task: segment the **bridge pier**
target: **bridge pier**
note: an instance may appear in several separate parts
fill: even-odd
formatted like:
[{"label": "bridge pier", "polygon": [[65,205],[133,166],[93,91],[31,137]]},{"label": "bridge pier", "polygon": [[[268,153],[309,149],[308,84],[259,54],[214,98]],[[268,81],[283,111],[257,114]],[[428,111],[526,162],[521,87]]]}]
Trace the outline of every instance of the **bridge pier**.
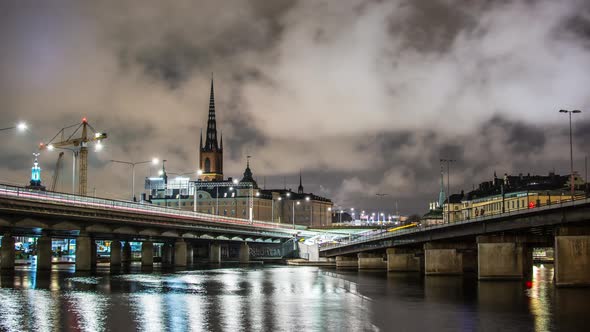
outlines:
[{"label": "bridge pier", "polygon": [[124,265],[127,265],[131,263],[132,257],[132,252],[131,248],[130,241],[125,241],[125,242],[122,249],[122,260],[121,260]]},{"label": "bridge pier", "polygon": [[387,269],[387,262],[384,258],[384,254],[374,253],[358,253],[358,269]]},{"label": "bridge pier", "polygon": [[15,261],[15,241],[10,233],[5,233],[2,238],[2,245],[0,249],[0,253],[1,257],[0,265],[1,269],[6,270],[13,270]]},{"label": "bridge pier", "polygon": [[51,236],[43,235],[37,239],[37,270],[51,270],[52,254],[52,241]]},{"label": "bridge pier", "polygon": [[422,270],[420,257],[415,256],[420,250],[416,249],[396,248],[387,248],[387,270],[395,272],[419,272]]},{"label": "bridge pier", "polygon": [[586,286],[590,285],[590,228],[586,227],[560,227],[557,231],[555,238],[555,282],[557,286]]},{"label": "bridge pier", "polygon": [[175,242],[174,247],[174,265],[179,267],[183,267],[187,266],[187,246],[186,242],[182,239],[179,239]]},{"label": "bridge pier", "polygon": [[466,243],[436,243],[432,242],[424,244],[424,253],[425,275],[458,275],[467,272],[475,271],[476,267],[476,255],[475,248],[473,245]]},{"label": "bridge pier", "polygon": [[96,268],[97,264],[97,245],[95,239],[91,237],[90,240],[91,240],[90,245],[91,243],[91,267],[92,269]]},{"label": "bridge pier", "polygon": [[339,269],[357,269],[359,268],[358,257],[350,256],[337,256],[336,259],[336,268]]},{"label": "bridge pier", "polygon": [[142,241],[141,252],[141,265],[144,266],[153,266],[153,255],[154,257],[153,242],[151,241],[144,241],[143,243]]},{"label": "bridge pier", "polygon": [[249,263],[250,257],[250,253],[248,244],[246,242],[242,242],[240,246],[239,253],[239,263],[244,264],[245,264]]},{"label": "bridge pier", "polygon": [[194,257],[193,245],[189,243],[187,243],[186,261],[187,265],[188,266],[193,265]]},{"label": "bridge pier", "polygon": [[118,240],[112,240],[110,246],[110,265],[113,267],[118,267],[121,265],[122,257],[122,246],[120,241]]},{"label": "bridge pier", "polygon": [[170,265],[173,263],[172,258],[172,248],[170,244],[166,243],[165,242],[162,246],[162,254],[161,261],[162,265]]},{"label": "bridge pier", "polygon": [[214,263],[216,264],[221,263],[221,248],[219,244],[217,243],[211,243],[209,249],[209,261],[210,263]]},{"label": "bridge pier", "polygon": [[91,243],[95,241],[86,234],[81,233],[76,239],[76,250],[75,254],[76,256],[75,263],[76,271],[90,271],[92,268],[92,256],[96,256],[96,254]]},{"label": "bridge pier", "polygon": [[522,279],[528,276],[532,271],[532,247],[526,243],[532,240],[525,236],[518,237],[516,236],[477,236],[478,250],[478,279],[482,280],[497,279]]}]

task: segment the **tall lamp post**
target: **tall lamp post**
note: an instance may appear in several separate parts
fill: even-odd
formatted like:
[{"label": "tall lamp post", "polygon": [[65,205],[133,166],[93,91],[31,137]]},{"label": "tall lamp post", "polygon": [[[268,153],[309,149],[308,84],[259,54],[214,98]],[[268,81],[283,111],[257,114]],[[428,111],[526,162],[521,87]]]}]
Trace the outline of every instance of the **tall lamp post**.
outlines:
[{"label": "tall lamp post", "polygon": [[440,163],[446,162],[447,166],[447,222],[450,222],[450,206],[451,208],[450,201],[451,194],[450,191],[450,164],[451,162],[455,162],[457,160],[449,159],[440,159]]},{"label": "tall lamp post", "polygon": [[[292,207],[292,226],[294,230],[295,228],[295,202],[293,200]],[[300,203],[298,200],[296,203],[298,205],[300,205]]]},{"label": "tall lamp post", "polygon": [[110,160],[110,162],[124,164],[131,166],[132,174],[132,188],[131,192],[132,196],[131,199],[132,201],[136,201],[135,190],[135,166],[137,165],[150,163],[154,165],[158,163],[160,161],[156,158],[152,158],[154,159],[148,161],[134,162],[125,161],[117,160]]},{"label": "tall lamp post", "polygon": [[194,184],[194,194],[193,201],[194,199],[193,206],[194,204],[193,210],[194,212],[198,212],[198,187],[199,189],[198,182],[200,181],[200,177],[203,173],[204,172],[200,169],[196,171],[197,175],[197,178]]},{"label": "tall lamp post", "polygon": [[572,113],[576,114],[582,112],[579,110],[565,110],[563,109],[558,112],[563,113],[568,113],[569,115],[569,130],[570,152],[570,175],[571,199],[573,203],[574,197],[575,185],[574,181],[573,162],[573,154],[572,133]]},{"label": "tall lamp post", "polygon": [[28,129],[28,125],[24,122],[20,122],[14,126],[2,128],[0,128],[0,131],[4,131],[13,129],[17,129],[20,132],[26,131]]}]

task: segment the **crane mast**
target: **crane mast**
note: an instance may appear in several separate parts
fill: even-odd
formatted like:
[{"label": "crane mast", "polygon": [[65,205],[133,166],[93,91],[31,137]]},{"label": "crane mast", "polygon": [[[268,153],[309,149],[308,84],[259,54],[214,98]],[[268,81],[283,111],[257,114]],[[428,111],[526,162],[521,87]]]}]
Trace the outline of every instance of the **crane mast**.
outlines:
[{"label": "crane mast", "polygon": [[[87,118],[83,118],[81,123],[68,138],[64,139],[65,130],[76,126],[76,125],[65,127],[60,130],[48,143],[41,143],[39,147],[40,150],[52,150],[55,148],[62,148],[73,147],[79,149],[78,164],[78,191],[79,195],[86,196],[87,192],[88,158],[88,143],[92,142],[96,142],[97,150],[101,145],[101,140],[106,139],[108,134],[104,133],[98,132],[88,123]],[[53,141],[61,134],[61,141]],[[74,137],[74,135],[80,130],[80,137]],[[89,128],[93,135],[89,136]]]}]

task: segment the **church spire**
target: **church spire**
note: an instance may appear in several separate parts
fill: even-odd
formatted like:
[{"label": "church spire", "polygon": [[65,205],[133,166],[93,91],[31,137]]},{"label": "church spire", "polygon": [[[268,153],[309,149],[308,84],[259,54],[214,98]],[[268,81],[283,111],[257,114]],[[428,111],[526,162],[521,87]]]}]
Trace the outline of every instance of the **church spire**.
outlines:
[{"label": "church spire", "polygon": [[302,194],[304,193],[304,189],[302,185],[302,178],[301,171],[300,169],[299,183],[298,190],[298,194]]},{"label": "church spire", "polygon": [[217,139],[216,121],[215,112],[214,86],[214,85],[213,75],[211,81],[209,111],[207,128],[205,146],[205,150],[210,151],[215,151],[219,150],[219,147]]}]

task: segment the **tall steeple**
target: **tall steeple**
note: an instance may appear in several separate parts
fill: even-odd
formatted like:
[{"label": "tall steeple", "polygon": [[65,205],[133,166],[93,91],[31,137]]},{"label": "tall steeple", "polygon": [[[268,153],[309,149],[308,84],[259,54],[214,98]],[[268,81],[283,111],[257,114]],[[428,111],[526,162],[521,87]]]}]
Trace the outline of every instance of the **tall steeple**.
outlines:
[{"label": "tall steeple", "polygon": [[298,190],[298,194],[302,194],[304,193],[304,189],[302,185],[302,178],[301,171],[300,169],[299,183]]},{"label": "tall steeple", "polygon": [[202,172],[202,174],[199,179],[203,181],[223,181],[223,147],[218,142],[217,135],[214,92],[214,81],[212,75],[211,80],[210,95],[209,108],[205,141],[203,146],[202,134],[201,132],[200,145],[199,168]]},{"label": "tall steeple", "polygon": [[208,151],[218,151],[219,147],[217,137],[216,122],[215,111],[214,88],[214,82],[212,76],[211,81],[210,96],[208,121],[207,128],[205,145],[204,149]]},{"label": "tall steeple", "polygon": [[443,166],[441,162],[440,181],[440,189],[438,203],[438,207],[442,208],[444,204],[446,197],[444,189],[444,181]]}]

